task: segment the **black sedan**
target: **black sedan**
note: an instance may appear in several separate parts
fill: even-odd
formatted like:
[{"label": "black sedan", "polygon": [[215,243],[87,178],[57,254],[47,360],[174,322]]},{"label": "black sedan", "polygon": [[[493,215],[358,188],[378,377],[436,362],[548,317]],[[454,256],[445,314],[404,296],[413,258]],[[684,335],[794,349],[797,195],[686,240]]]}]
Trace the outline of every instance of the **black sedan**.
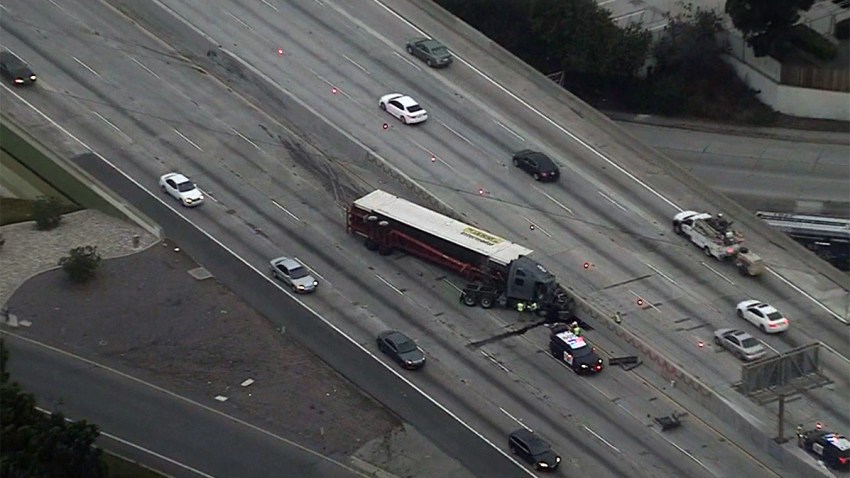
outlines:
[{"label": "black sedan", "polygon": [[531,431],[524,429],[520,429],[513,432],[509,435],[509,448],[512,453],[518,456],[528,463],[532,464],[537,469],[543,471],[551,471],[558,467],[561,461],[561,457],[554,452],[549,444]]},{"label": "black sedan", "polygon": [[523,150],[515,153],[513,157],[513,164],[531,175],[536,181],[557,181],[560,175],[559,169],[555,163],[549,157],[542,153],[530,150]]},{"label": "black sedan", "polygon": [[0,74],[15,86],[30,85],[36,82],[37,77],[25,62],[9,51],[2,51],[0,54]]},{"label": "black sedan", "polygon": [[392,358],[407,369],[418,369],[424,366],[425,362],[425,356],[413,340],[400,332],[391,330],[380,333],[377,338],[377,343],[379,350]]}]

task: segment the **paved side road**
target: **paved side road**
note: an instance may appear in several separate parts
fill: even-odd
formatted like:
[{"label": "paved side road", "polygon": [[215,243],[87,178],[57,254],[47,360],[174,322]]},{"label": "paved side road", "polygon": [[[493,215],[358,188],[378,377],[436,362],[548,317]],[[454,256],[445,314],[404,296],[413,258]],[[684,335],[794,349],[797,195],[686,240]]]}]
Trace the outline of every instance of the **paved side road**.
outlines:
[{"label": "paved side road", "polygon": [[[10,338],[12,377],[37,394],[40,406],[99,424],[107,433],[184,464],[187,468],[155,458],[139,449],[104,440],[105,445],[177,476],[197,476],[189,467],[217,477],[278,476],[282,466],[300,476],[473,476],[465,469],[295,341],[274,329],[268,321],[215,279],[202,279],[204,271],[172,242],[162,242],[131,225],[92,210],[67,215],[55,231],[35,231],[31,223],[2,227],[6,243],[0,250],[0,269],[4,270],[1,294],[19,326],[13,329],[7,323],[2,329],[81,356],[174,392],[208,408],[200,407],[78,359]],[[95,244],[106,259],[91,283],[73,286],[55,264],[73,246]],[[215,411],[240,419],[313,450],[310,454],[292,444],[227,418]],[[133,247],[134,236],[139,234],[139,248]],[[239,385],[248,379],[255,381],[247,387]],[[226,402],[215,401],[216,396],[228,397]]]}]

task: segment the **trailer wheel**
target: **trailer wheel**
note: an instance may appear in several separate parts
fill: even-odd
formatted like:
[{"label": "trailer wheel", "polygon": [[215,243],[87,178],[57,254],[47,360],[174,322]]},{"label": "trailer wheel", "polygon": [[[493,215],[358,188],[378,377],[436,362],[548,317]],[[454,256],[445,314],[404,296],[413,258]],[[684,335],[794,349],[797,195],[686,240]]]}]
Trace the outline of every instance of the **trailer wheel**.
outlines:
[{"label": "trailer wheel", "polygon": [[476,305],[476,298],[472,295],[467,293],[463,293],[462,298],[463,303],[467,306],[472,307]]},{"label": "trailer wheel", "polygon": [[373,251],[377,251],[379,247],[377,242],[369,238],[367,238],[364,243],[365,246],[368,250]]},{"label": "trailer wheel", "polygon": [[490,295],[482,295],[479,300],[479,302],[482,308],[487,309],[492,308],[492,307],[494,303],[494,298]]},{"label": "trailer wheel", "polygon": [[744,276],[748,276],[749,275],[746,265],[742,264],[737,264],[738,272],[739,270],[740,275]]},{"label": "trailer wheel", "polygon": [[703,250],[706,256],[711,257],[712,257],[712,254],[710,248],[707,246],[705,246]]}]

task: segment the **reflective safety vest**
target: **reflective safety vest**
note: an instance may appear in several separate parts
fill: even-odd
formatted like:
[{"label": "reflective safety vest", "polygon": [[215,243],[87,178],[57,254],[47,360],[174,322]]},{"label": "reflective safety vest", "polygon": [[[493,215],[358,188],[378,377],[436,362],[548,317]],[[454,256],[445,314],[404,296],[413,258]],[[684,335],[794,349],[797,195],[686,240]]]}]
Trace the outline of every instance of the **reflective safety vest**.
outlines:
[{"label": "reflective safety vest", "polygon": [[538,306],[536,302],[532,302],[529,307],[529,310],[532,311],[536,311],[538,308]]},{"label": "reflective safety vest", "polygon": [[518,312],[523,312],[525,308],[525,303],[523,302],[518,302],[516,306]]}]

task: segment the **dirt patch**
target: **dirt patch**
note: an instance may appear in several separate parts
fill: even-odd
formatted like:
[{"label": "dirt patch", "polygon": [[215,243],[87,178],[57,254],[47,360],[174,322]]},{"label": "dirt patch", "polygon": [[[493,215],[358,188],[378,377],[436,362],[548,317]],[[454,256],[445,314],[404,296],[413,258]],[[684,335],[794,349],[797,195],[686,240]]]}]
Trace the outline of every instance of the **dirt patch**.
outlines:
[{"label": "dirt patch", "polygon": [[[137,254],[104,261],[94,280],[82,285],[72,284],[60,269],[37,275],[19,288],[8,301],[9,310],[21,320],[32,321],[31,327],[19,329],[22,334],[122,370],[216,408],[332,456],[347,456],[367,442],[390,432],[401,425],[400,420],[295,341],[279,331],[240,298],[214,279],[198,280],[188,273],[199,265],[166,241]],[[213,400],[217,394],[229,397],[224,404]],[[239,385],[248,378],[255,382],[246,388]]]}]

